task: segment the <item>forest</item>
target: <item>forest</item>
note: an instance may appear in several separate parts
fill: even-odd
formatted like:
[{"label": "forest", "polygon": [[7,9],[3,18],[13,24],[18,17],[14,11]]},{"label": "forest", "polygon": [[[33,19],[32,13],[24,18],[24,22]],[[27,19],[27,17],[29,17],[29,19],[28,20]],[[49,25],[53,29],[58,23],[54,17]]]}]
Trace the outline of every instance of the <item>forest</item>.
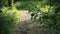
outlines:
[{"label": "forest", "polygon": [[[60,34],[60,0],[0,0],[0,34]],[[20,19],[22,19],[20,18],[22,16],[22,18],[24,19],[25,16],[25,13],[23,13],[23,12],[25,12],[26,9],[26,12],[28,11],[27,15],[28,14],[28,16],[26,16],[25,21],[22,21]],[[26,20],[27,19],[29,18],[29,20]],[[22,12],[22,13],[19,12]],[[23,13],[23,14],[22,13]],[[23,15],[23,16],[22,15]]]}]

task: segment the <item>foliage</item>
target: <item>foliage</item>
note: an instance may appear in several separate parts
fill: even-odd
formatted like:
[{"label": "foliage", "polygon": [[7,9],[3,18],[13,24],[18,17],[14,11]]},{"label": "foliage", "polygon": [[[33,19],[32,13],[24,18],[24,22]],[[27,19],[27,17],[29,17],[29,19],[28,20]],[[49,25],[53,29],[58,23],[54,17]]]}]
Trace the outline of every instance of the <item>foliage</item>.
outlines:
[{"label": "foliage", "polygon": [[33,1],[35,2],[32,1],[28,2],[30,1],[24,2],[25,1],[21,2],[16,2],[15,5],[17,8],[18,9],[22,10],[21,9],[23,10],[24,8],[24,10],[35,11],[39,10],[39,8],[37,8],[38,3],[40,6],[40,2],[39,4],[40,0],[39,2]]},{"label": "foliage", "polygon": [[9,5],[8,4],[8,0],[3,1],[5,0],[0,0],[0,5],[5,6]]},{"label": "foliage", "polygon": [[0,34],[9,34],[11,28],[15,27],[18,23],[19,21],[20,16],[19,12],[14,10],[15,11],[11,10],[7,9],[9,8],[4,7],[1,9],[2,11],[0,14]]}]

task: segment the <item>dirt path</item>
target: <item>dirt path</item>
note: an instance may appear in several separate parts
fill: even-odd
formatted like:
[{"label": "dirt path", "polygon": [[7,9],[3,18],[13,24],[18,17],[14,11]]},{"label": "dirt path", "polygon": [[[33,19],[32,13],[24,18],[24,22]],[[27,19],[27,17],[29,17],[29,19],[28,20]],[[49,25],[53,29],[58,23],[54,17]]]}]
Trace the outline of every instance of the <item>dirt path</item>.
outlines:
[{"label": "dirt path", "polygon": [[19,12],[21,13],[20,22],[17,27],[12,30],[11,34],[57,34],[54,32],[51,31],[53,30],[47,29],[47,30],[43,28],[42,24],[39,23],[41,22],[38,22],[30,20],[31,18],[31,16],[28,12],[27,10],[26,12],[24,11]]}]

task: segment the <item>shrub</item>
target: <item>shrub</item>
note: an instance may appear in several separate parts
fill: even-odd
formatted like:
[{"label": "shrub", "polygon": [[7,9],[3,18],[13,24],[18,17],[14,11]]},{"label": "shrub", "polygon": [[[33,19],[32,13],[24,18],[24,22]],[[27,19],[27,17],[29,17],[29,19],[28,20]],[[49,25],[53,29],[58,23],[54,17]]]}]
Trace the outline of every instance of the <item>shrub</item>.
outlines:
[{"label": "shrub", "polygon": [[0,34],[9,34],[11,28],[15,27],[18,23],[19,21],[20,15],[18,11],[16,10],[9,10],[8,8],[4,7],[0,10],[2,10],[2,12],[0,12]]}]

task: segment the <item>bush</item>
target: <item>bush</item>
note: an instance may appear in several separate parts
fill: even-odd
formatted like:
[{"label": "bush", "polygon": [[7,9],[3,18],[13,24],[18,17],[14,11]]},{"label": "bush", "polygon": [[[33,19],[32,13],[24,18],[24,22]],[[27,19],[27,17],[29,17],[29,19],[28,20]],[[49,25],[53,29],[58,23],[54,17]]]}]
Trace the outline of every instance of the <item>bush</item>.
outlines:
[{"label": "bush", "polygon": [[2,12],[0,12],[0,34],[9,34],[11,28],[15,27],[18,23],[19,21],[20,15],[18,11],[14,10],[9,10],[8,8],[4,7],[0,10],[2,10]]}]

